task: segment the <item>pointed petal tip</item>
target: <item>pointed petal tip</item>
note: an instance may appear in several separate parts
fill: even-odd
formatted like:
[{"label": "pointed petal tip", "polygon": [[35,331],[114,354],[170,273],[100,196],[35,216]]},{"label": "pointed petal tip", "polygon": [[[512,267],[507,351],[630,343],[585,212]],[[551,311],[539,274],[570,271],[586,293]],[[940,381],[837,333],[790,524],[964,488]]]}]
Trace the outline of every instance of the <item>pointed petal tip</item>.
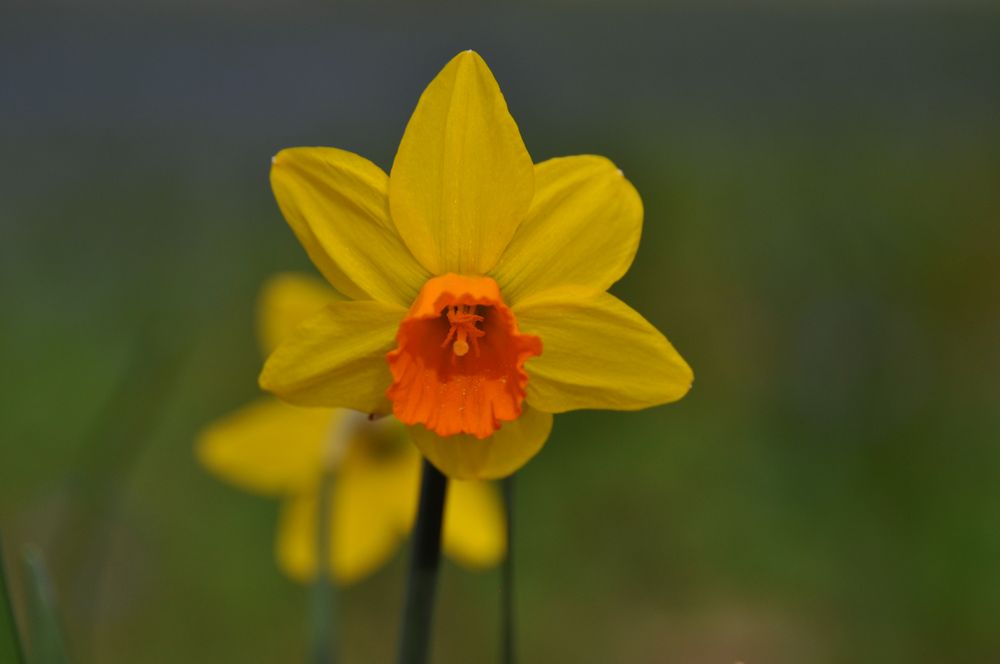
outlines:
[{"label": "pointed petal tip", "polygon": [[276,376],[277,372],[273,362],[274,356],[273,350],[265,359],[257,378],[258,387],[264,392],[268,393],[274,396],[279,396],[281,383]]},{"label": "pointed petal tip", "polygon": [[337,150],[334,148],[312,148],[301,146],[296,147],[289,147],[283,148],[273,155],[271,159],[272,167],[288,167],[293,165],[297,157],[308,157],[311,150]]},{"label": "pointed petal tip", "polygon": [[211,467],[212,455],[210,432],[214,429],[211,425],[198,432],[194,445],[194,456],[203,467]]},{"label": "pointed petal tip", "polygon": [[290,156],[295,152],[301,149],[293,147],[291,148],[283,148],[271,157],[272,169],[278,167],[285,167],[289,166]]},{"label": "pointed petal tip", "polygon": [[266,361],[265,364],[258,375],[257,380],[258,387],[263,391],[268,392],[272,392],[273,385]]},{"label": "pointed petal tip", "polygon": [[486,61],[479,52],[473,49],[466,49],[455,55],[444,69],[447,69],[449,64],[458,68],[471,67],[482,76],[484,70],[488,73],[490,78],[493,78],[493,73]]},{"label": "pointed petal tip", "polygon": [[677,358],[681,364],[680,371],[682,375],[674,384],[676,386],[669,399],[663,402],[663,404],[673,403],[679,401],[688,395],[693,386],[695,378],[692,370],[689,364],[683,358],[678,355]]}]

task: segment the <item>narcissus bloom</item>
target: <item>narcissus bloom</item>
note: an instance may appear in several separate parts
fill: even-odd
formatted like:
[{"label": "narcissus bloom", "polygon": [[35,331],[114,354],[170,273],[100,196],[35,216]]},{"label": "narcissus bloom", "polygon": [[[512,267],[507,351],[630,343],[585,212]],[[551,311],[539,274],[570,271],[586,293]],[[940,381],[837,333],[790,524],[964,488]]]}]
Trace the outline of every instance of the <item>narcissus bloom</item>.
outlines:
[{"label": "narcissus bloom", "polygon": [[[417,506],[421,456],[408,438],[405,427],[392,416],[372,421],[363,413],[342,409],[298,408],[270,398],[259,400],[214,423],[203,432],[196,451],[202,464],[218,476],[252,492],[282,497],[285,503],[280,521],[276,554],[282,571],[303,583],[317,574],[318,497],[324,472],[333,474],[330,508],[330,569],[335,579],[347,584],[372,572],[390,557],[411,529]],[[486,482],[452,482],[447,493],[443,541],[444,552],[469,567],[489,567],[501,561],[507,547],[502,508],[497,490]],[[307,276],[283,275],[270,281],[263,291],[259,310],[260,334],[265,350],[270,350],[302,320],[340,297],[320,281]]]},{"label": "narcissus bloom", "polygon": [[333,304],[306,322],[268,358],[260,378],[261,386],[293,404],[346,407],[373,413],[391,412],[407,425],[420,450],[442,471],[454,478],[498,477],[513,473],[540,449],[550,432],[553,414],[580,408],[639,409],[680,399],[692,384],[692,371],[663,335],[632,309],[605,291],[628,270],[638,247],[643,212],[639,195],[617,167],[602,156],[572,156],[533,164],[491,71],[477,54],[468,50],[453,58],[424,91],[407,126],[389,175],[362,157],[334,148],[283,149],[273,160],[270,181],[283,214],[318,269],[349,300]]}]

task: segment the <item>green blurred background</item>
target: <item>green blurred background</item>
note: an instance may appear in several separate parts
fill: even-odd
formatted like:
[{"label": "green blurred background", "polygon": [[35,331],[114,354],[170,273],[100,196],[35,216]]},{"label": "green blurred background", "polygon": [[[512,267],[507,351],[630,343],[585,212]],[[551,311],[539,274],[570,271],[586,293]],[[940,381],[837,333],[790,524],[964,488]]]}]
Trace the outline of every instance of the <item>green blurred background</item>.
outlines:
[{"label": "green blurred background", "polygon": [[[196,466],[191,448],[200,426],[255,397],[260,360],[252,328],[256,289],[274,271],[311,268],[272,200],[267,179],[270,156],[284,146],[333,145],[364,154],[388,169],[407,118],[427,81],[459,50],[475,47],[493,67],[534,159],[588,152],[609,156],[631,177],[646,202],[644,236],[633,270],[613,289],[665,332],[695,369],[696,386],[683,402],[639,413],[584,412],[560,416],[545,450],[518,475],[518,596],[522,661],[714,664],[1000,662],[1000,457],[1000,13],[996,5],[947,3],[700,5],[521,3],[485,12],[443,2],[420,10],[400,5],[293,3],[61,3],[5,3],[0,18],[0,513],[9,563],[26,543],[37,543],[50,564],[69,643],[79,663],[296,662],[306,654],[308,591],[280,577],[272,559],[277,503],[224,486]],[[475,574],[446,564],[436,625],[435,662],[490,662],[497,651],[498,573]],[[406,563],[401,553],[390,566],[341,597],[345,662],[392,661]]]}]

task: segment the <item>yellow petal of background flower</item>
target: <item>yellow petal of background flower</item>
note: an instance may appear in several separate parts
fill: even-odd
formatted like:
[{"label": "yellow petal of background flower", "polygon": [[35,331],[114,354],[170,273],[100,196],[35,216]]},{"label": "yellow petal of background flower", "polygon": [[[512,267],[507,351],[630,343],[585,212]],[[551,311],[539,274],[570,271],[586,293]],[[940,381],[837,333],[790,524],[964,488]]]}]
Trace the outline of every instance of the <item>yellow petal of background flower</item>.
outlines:
[{"label": "yellow petal of background flower", "polygon": [[555,413],[584,408],[630,410],[645,408],[677,400],[689,390],[693,377],[692,371],[666,338],[639,314],[609,293],[595,294],[568,288],[551,291],[524,302],[514,309],[519,325],[523,331],[541,336],[544,352],[526,363],[528,375],[527,400],[534,408]]},{"label": "yellow petal of background flower", "polygon": [[454,480],[449,482],[444,520],[443,547],[446,554],[458,562],[470,567],[492,567],[504,558],[507,546],[503,507],[497,488],[488,482]]},{"label": "yellow petal of background flower", "polygon": [[[374,505],[391,516],[400,532],[407,533],[412,527],[416,515],[418,498],[422,457],[407,435],[406,426],[391,416],[373,422],[367,434],[359,437],[352,443],[340,473],[351,478],[359,486],[363,481],[370,493],[379,495],[377,499],[369,499],[365,505],[360,507],[356,504],[354,508],[362,512]],[[345,502],[339,508],[352,509]]]},{"label": "yellow petal of background flower", "polygon": [[391,411],[385,392],[391,382],[391,376],[384,356],[394,345],[397,328],[405,313],[404,308],[375,301],[343,301],[333,303],[305,321],[268,358],[259,377],[260,386],[292,404],[307,406],[343,407],[369,413],[378,412],[386,413]]},{"label": "yellow petal of background flower", "polygon": [[265,353],[270,353],[285,339],[289,337],[296,327],[304,320],[318,311],[331,302],[344,299],[343,297],[322,280],[309,275],[293,273],[283,273],[271,277],[262,287],[257,306],[258,322],[258,336]]},{"label": "yellow petal of background flower", "polygon": [[428,276],[401,240],[390,218],[387,199],[388,178],[380,168],[362,157],[342,150],[318,147],[285,149],[275,156],[271,171],[272,188],[282,213],[315,265],[338,291],[354,299],[374,299],[408,306]]},{"label": "yellow petal of background flower", "polygon": [[342,413],[326,409],[307,409],[292,407],[273,398],[259,400],[213,423],[201,435],[196,448],[199,461],[209,470],[224,480],[251,491],[268,494],[275,494],[301,490],[314,484],[319,474],[323,445],[331,428]]},{"label": "yellow petal of background flower", "polygon": [[[366,459],[363,454],[349,454],[333,479],[331,501],[330,545],[331,569],[335,579],[342,583],[354,582],[373,572],[391,557],[407,533],[415,511],[419,484],[419,456],[415,452],[395,455],[388,459]],[[308,581],[316,576],[317,493],[313,491],[295,497],[286,504],[279,528],[277,555],[282,569],[290,576],[300,581]]]},{"label": "yellow petal of background flower", "polygon": [[419,466],[417,455],[413,454],[385,463],[365,463],[358,469],[344,467],[335,479],[332,507],[333,525],[333,568],[336,578],[346,582],[359,578],[383,563],[401,543],[415,512],[419,483]]},{"label": "yellow petal of background flower", "polygon": [[573,156],[547,160],[535,166],[535,193],[530,210],[490,275],[498,282],[507,302],[512,305],[527,296],[561,286],[582,286],[594,291],[604,291],[625,274],[634,257],[640,240],[643,212],[641,200],[635,189],[612,162],[599,156]]},{"label": "yellow petal of background flower", "polygon": [[[337,529],[335,518],[331,521],[330,572],[337,581],[345,584],[354,582],[373,572],[390,558],[401,541],[402,535],[388,515],[365,512],[368,519],[362,528],[357,528],[357,519]],[[277,555],[279,566],[290,577],[305,584],[316,577],[317,535],[317,494],[309,494],[289,499],[283,508],[277,539]],[[344,530],[355,526],[354,536],[345,537]]]},{"label": "yellow petal of background flower", "polygon": [[307,583],[316,576],[316,543],[315,536],[317,532],[316,517],[316,495],[310,491],[290,498],[283,504],[278,529],[275,552],[279,567],[288,576],[301,583]]},{"label": "yellow petal of background flower", "polygon": [[552,427],[552,416],[525,405],[521,416],[516,420],[503,423],[500,429],[491,437],[481,440],[469,435],[459,435],[443,438],[419,425],[409,427],[411,437],[423,454],[443,473],[454,479],[493,479],[510,475],[521,467],[539,451],[547,439]]},{"label": "yellow petal of background flower", "polygon": [[481,275],[491,269],[529,208],[533,193],[533,164],[492,73],[479,55],[468,50],[454,57],[426,88],[406,128],[390,173],[389,198],[393,221],[411,251],[427,269],[436,274],[450,272]]}]

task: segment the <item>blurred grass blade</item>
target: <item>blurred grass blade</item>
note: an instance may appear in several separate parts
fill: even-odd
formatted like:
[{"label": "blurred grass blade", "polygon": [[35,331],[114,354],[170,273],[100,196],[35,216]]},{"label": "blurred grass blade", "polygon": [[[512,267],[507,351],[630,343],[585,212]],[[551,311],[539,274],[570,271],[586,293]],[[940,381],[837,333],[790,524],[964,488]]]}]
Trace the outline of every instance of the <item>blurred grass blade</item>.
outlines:
[{"label": "blurred grass blade", "polygon": [[21,664],[25,664],[23,641],[18,630],[11,591],[7,578],[2,537],[0,537],[0,662],[7,662]]},{"label": "blurred grass blade", "polygon": [[[190,348],[190,337],[176,334],[174,327],[159,319],[151,319],[139,330],[127,351],[127,359],[117,384],[96,418],[91,431],[80,446],[68,488],[69,506],[57,526],[54,540],[49,549],[54,553],[49,563],[66,574],[67,584],[63,599],[65,611],[75,624],[74,650],[82,659],[93,661],[99,627],[101,599],[105,588],[110,544],[123,490],[162,415],[163,406],[175,389]],[[170,330],[172,335],[165,339],[161,330]]]},{"label": "blurred grass blade", "polygon": [[312,591],[312,655],[311,660],[313,664],[334,664],[337,660],[335,625],[335,589],[330,575],[331,509],[330,505],[333,479],[331,473],[325,472],[321,481],[317,509],[316,534],[316,577]]},{"label": "blurred grass blade", "polygon": [[28,651],[27,664],[68,664],[69,660],[65,645],[52,583],[40,551],[34,547],[26,547],[22,558],[27,599],[27,631],[30,641],[30,647]]}]

